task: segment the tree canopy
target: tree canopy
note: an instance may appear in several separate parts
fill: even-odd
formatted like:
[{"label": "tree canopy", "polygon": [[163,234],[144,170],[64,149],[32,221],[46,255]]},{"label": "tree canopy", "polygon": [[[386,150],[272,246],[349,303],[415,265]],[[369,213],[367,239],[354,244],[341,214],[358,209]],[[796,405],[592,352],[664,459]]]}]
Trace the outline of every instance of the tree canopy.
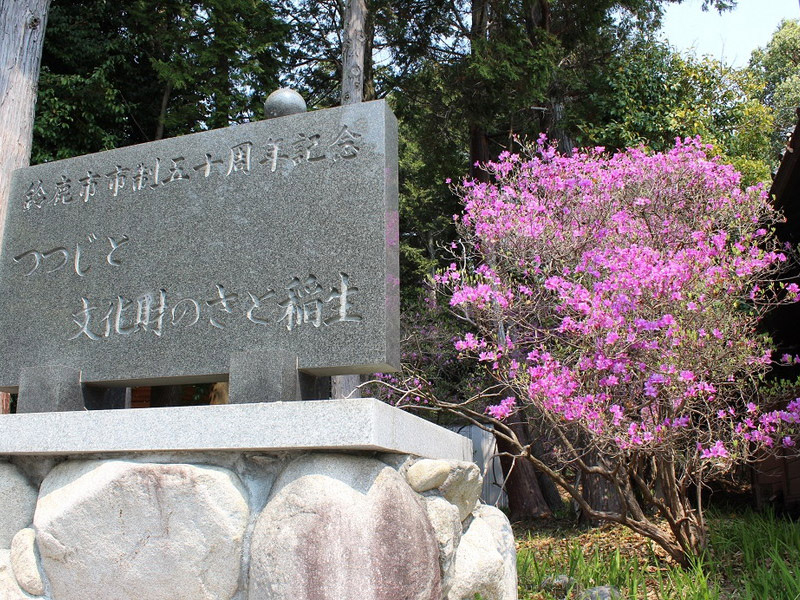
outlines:
[{"label": "tree canopy", "polygon": [[288,26],[277,17],[273,5],[261,0],[205,0],[197,3],[178,0],[138,0],[124,4],[102,0],[64,0],[51,6],[43,55],[35,129],[33,161],[40,162],[212,128],[259,117],[263,112],[263,98],[277,85]]},{"label": "tree canopy", "polygon": [[[775,164],[800,91],[797,57],[800,34],[797,22],[786,21],[766,48],[755,53],[748,69],[737,70],[710,58],[685,57],[657,37],[663,9],[674,0],[599,0],[591,3],[563,0],[369,0],[366,32],[365,99],[388,98],[399,119],[401,140],[401,214],[403,279],[409,298],[441,262],[441,246],[455,235],[451,220],[459,205],[445,181],[471,169],[474,177],[485,176],[474,166],[545,132],[565,152],[578,145],[618,148],[642,144],[659,151],[669,147],[677,136],[700,135],[744,172],[747,181],[766,180]],[[43,55],[33,154],[34,163],[261,118],[264,96],[281,84],[299,89],[312,109],[339,104],[344,4],[341,0],[137,0],[123,4],[102,0],[63,0],[52,5]],[[736,4],[731,0],[706,0],[708,10],[728,10]]]}]

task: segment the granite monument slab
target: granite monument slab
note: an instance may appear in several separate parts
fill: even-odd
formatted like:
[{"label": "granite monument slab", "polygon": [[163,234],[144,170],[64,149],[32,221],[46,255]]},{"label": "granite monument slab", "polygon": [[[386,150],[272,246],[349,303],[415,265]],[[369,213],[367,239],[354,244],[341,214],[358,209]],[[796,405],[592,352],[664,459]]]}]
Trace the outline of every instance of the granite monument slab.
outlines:
[{"label": "granite monument slab", "polygon": [[20,169],[14,173],[0,258],[0,390],[17,390],[24,370],[55,365],[80,372],[80,382],[104,385],[152,385],[226,380],[233,356],[250,356],[235,368],[260,368],[254,356],[284,364],[287,356],[296,356],[299,370],[315,375],[365,373],[398,368],[398,289],[397,122],[384,101],[375,101],[244,124]]}]

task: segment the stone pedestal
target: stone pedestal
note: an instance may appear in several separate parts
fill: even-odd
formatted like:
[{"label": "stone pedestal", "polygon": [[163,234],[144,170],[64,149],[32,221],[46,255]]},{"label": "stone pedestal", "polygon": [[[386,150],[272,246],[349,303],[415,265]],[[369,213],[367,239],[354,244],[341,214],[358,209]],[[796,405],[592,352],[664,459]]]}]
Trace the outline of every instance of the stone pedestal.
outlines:
[{"label": "stone pedestal", "polygon": [[515,541],[503,513],[478,501],[482,481],[476,465],[466,461],[472,452],[467,439],[372,399],[12,415],[0,416],[0,490],[4,503],[0,521],[0,597],[13,599],[82,600],[93,597],[120,600],[471,600],[478,593],[487,600],[516,600]]}]

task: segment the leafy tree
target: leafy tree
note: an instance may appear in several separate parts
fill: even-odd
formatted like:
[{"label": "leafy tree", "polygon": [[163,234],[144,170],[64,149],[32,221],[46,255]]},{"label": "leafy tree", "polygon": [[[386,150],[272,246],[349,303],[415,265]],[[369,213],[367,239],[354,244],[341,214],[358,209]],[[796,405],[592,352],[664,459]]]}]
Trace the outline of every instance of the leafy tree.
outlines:
[{"label": "leafy tree", "polygon": [[[400,200],[406,216],[405,274],[423,274],[442,257],[438,247],[451,237],[452,231],[440,216],[454,213],[455,198],[443,188],[442,180],[456,175],[466,162],[474,177],[484,176],[474,163],[490,160],[504,150],[513,149],[516,136],[536,137],[542,131],[561,141],[563,148],[571,148],[580,130],[575,127],[580,118],[569,117],[571,106],[584,104],[588,80],[613,82],[622,59],[644,33],[656,29],[665,3],[657,0],[605,0],[588,4],[563,0],[473,0],[454,2],[397,2],[394,6],[432,6],[437,12],[425,14],[430,34],[412,27],[413,20],[398,22],[375,17],[386,50],[393,58],[384,74],[400,123],[406,149],[417,154],[422,151],[435,168],[406,171]],[[617,103],[619,114],[625,113],[625,91],[610,84],[596,88],[607,104]],[[658,118],[645,117],[643,102],[642,119],[649,119],[648,127],[637,128],[637,139],[658,130]],[[707,8],[727,9],[733,2],[706,2]],[[586,124],[603,115],[601,103],[597,104]],[[648,47],[640,46],[639,57],[653,62]],[[641,64],[635,68],[644,74],[647,67]],[[413,155],[405,163],[414,165]],[[434,213],[441,218],[427,218]]]},{"label": "leafy tree", "polygon": [[605,65],[586,70],[584,78],[574,85],[580,91],[569,105],[565,119],[569,128],[575,131],[577,144],[622,148],[644,145],[659,152],[671,148],[676,138],[699,135],[742,172],[748,184],[768,180],[772,164],[770,142],[773,125],[772,111],[753,97],[759,86],[748,70],[737,70],[709,57],[683,56],[649,32],[643,32],[625,41]]},{"label": "leafy tree", "polygon": [[115,147],[131,140],[147,139],[133,118],[128,117],[128,95],[111,82],[113,78],[131,82],[133,91],[143,90],[146,97],[154,91],[147,80],[137,77],[131,67],[138,62],[129,41],[116,35],[122,24],[121,16],[110,10],[110,3],[67,2],[56,2],[50,7],[48,28],[43,51],[34,134],[32,162],[37,163]]},{"label": "leafy tree", "polygon": [[189,3],[178,0],[139,0],[129,3],[114,3],[107,0],[66,0],[53,4],[43,54],[35,132],[33,160],[37,162],[56,159],[246,121],[260,114],[263,99],[277,84],[277,76],[286,30],[266,0],[207,0]]},{"label": "leafy tree", "polygon": [[467,123],[460,112],[452,110],[452,103],[459,92],[446,85],[447,67],[432,64],[406,83],[406,91],[392,98],[395,111],[400,121],[400,150],[399,154],[400,180],[401,276],[404,285],[402,291],[406,300],[416,301],[419,291],[418,282],[423,282],[432,275],[439,266],[440,243],[454,237],[453,215],[459,211],[459,202],[447,183],[449,178],[467,170],[469,157],[465,142],[468,137]]},{"label": "leafy tree", "polygon": [[772,137],[772,150],[776,160],[781,154],[787,138],[797,123],[796,109],[800,104],[800,22],[796,20],[784,20],[779,27],[765,48],[754,51],[751,58],[750,65],[755,81],[755,85],[761,87],[754,96],[772,110],[775,119]]}]

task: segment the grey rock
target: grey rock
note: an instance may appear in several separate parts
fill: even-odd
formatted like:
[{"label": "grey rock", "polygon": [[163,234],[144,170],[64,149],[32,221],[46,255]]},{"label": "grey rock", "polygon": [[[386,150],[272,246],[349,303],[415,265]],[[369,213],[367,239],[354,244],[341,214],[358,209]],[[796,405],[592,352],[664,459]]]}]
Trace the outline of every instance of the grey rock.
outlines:
[{"label": "grey rock", "polygon": [[270,118],[281,117],[306,112],[307,108],[305,101],[299,93],[292,89],[288,88],[281,88],[272,92],[267,98],[264,106],[266,118]]},{"label": "grey rock", "polygon": [[246,494],[236,476],[226,469],[182,464],[159,464],[109,460],[65,462],[56,467],[43,482],[34,520],[42,567],[50,583],[53,598],[60,600],[85,600],[89,598],[112,598],[116,600],[230,600],[238,589],[242,555],[242,542],[249,514]]},{"label": "grey rock", "polygon": [[35,531],[29,527],[19,531],[12,541],[10,553],[11,566],[16,580],[21,589],[32,595],[37,596],[43,595],[45,590],[38,564],[35,548]]},{"label": "grey rock", "polygon": [[406,479],[411,487],[417,492],[421,493],[432,489],[439,488],[447,479],[451,471],[451,465],[448,461],[440,460],[423,459],[416,462],[407,469],[406,474]]},{"label": "grey rock", "polygon": [[11,566],[10,551],[6,549],[0,549],[0,599],[5,600],[26,600],[34,597],[24,592],[17,583],[14,577]]},{"label": "grey rock", "polygon": [[229,396],[229,403],[239,403],[267,401],[293,401],[300,400],[300,392],[297,356],[278,351],[267,353],[249,351],[251,352],[236,352],[231,355],[229,369],[230,373]]},{"label": "grey rock", "polygon": [[450,472],[447,478],[439,488],[444,497],[449,501],[458,506],[462,521],[467,518],[476,506],[479,500],[483,483],[480,469],[472,462],[450,461]]},{"label": "grey rock", "polygon": [[85,410],[84,390],[80,380],[80,370],[59,365],[52,364],[22,368],[20,375],[19,394],[17,408],[17,413],[31,413]]},{"label": "grey rock", "polygon": [[597,587],[589,588],[585,590],[578,596],[578,600],[622,600],[623,596],[618,589],[612,586],[599,586]]},{"label": "grey rock", "polygon": [[264,509],[257,520],[252,537],[248,600],[346,600],[441,600],[441,588],[437,540],[419,499],[396,471],[375,459],[343,455],[310,454],[293,461],[278,478]]},{"label": "grey rock", "polygon": [[429,520],[434,530],[438,544],[440,565],[442,574],[442,595],[446,597],[452,583],[455,566],[455,554],[462,535],[462,525],[457,507],[440,496],[430,496],[423,499]]},{"label": "grey rock", "polygon": [[[59,457],[36,455],[28,455],[24,454],[10,457],[9,461],[13,464],[38,488],[45,477],[54,466],[65,459],[63,457]],[[12,435],[20,442],[19,432],[14,432]],[[41,439],[38,448],[39,452],[44,448]],[[39,430],[39,434],[44,433],[46,436],[46,431]],[[11,433],[10,429],[6,429],[5,434]],[[7,418],[4,425],[9,426]]]},{"label": "grey rock", "polygon": [[457,549],[454,573],[446,600],[472,600],[477,593],[490,600],[517,600],[516,552],[513,534],[508,520],[500,510],[489,506],[482,505],[474,511],[472,519],[462,537]]},{"label": "grey rock", "polygon": [[543,579],[540,585],[540,589],[549,593],[557,598],[566,598],[570,592],[577,591],[578,587],[577,581],[573,578],[563,574],[557,574],[559,575],[548,576]]},{"label": "grey rock", "polygon": [[0,462],[0,515],[0,548],[9,549],[14,536],[19,530],[29,526],[33,518],[37,495],[37,491],[29,482],[16,466],[5,462]]},{"label": "grey rock", "polygon": [[414,456],[406,454],[381,453],[376,457],[382,462],[388,465],[404,476],[409,468],[418,458]]},{"label": "grey rock", "polygon": [[[259,353],[267,359],[278,352],[298,357],[300,369],[319,376],[393,370],[399,366],[399,308],[396,120],[385,101],[374,101],[244,124],[18,169],[13,175],[0,257],[0,346],[5,350],[0,366],[0,389],[16,390],[22,370],[55,363],[80,372],[83,384],[123,382],[128,386],[217,381],[229,373],[231,354],[244,351]],[[262,394],[246,401],[275,400]]]}]

